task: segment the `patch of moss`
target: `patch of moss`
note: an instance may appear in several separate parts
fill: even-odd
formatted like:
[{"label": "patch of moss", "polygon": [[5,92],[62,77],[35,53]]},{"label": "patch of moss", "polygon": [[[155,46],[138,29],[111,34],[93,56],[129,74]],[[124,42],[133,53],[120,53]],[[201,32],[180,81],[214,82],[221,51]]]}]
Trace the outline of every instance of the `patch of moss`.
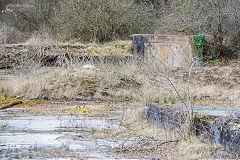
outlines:
[{"label": "patch of moss", "polygon": [[43,103],[45,104],[49,102],[46,101],[38,100],[32,100],[23,98],[19,99],[15,98],[15,96],[8,96],[7,98],[3,95],[1,96],[0,97],[0,107],[8,104],[11,103],[18,101],[22,101],[23,103],[17,106],[26,106],[24,105],[31,106],[35,106],[40,104],[44,104]]},{"label": "patch of moss", "polygon": [[229,59],[223,58],[216,58],[212,60],[208,60],[207,63],[211,66],[221,66],[228,63],[229,61]]},{"label": "patch of moss", "polygon": [[5,128],[9,126],[6,125],[1,125],[1,128]]},{"label": "patch of moss", "polygon": [[91,106],[86,106],[88,107],[84,106],[85,107],[81,106],[76,106],[78,107],[73,107],[65,109],[62,110],[63,113],[72,114],[87,115],[91,113],[93,111],[100,110],[100,108]]}]

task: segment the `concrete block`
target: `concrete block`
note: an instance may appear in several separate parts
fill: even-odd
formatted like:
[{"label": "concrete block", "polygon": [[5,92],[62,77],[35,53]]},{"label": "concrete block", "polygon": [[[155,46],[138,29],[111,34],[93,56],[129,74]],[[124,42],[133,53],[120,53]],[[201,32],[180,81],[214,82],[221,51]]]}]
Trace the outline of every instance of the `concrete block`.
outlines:
[{"label": "concrete block", "polygon": [[240,118],[218,118],[214,120],[212,127],[212,140],[214,145],[222,145],[226,147],[229,150],[238,154],[239,158],[240,156]]},{"label": "concrete block", "polygon": [[[215,146],[222,145],[227,149],[235,153],[240,157],[240,118],[238,114],[240,113],[240,108],[224,107],[215,107],[207,106],[209,107],[203,106],[193,106],[193,111],[195,114],[194,123],[194,127],[196,135],[201,139],[206,142],[212,142]],[[149,122],[153,123],[162,128],[179,131],[184,124],[186,120],[185,114],[187,110],[185,106],[171,105],[161,106],[149,105],[147,110],[145,108],[145,115]]]},{"label": "concrete block", "polygon": [[133,54],[138,56],[143,57],[147,55],[151,55],[157,59],[159,60],[159,65],[164,65],[170,67],[183,67],[188,66],[191,64],[192,54],[192,47],[190,42],[190,38],[187,36],[165,35],[151,34],[136,34],[131,36],[131,40],[133,41]]}]

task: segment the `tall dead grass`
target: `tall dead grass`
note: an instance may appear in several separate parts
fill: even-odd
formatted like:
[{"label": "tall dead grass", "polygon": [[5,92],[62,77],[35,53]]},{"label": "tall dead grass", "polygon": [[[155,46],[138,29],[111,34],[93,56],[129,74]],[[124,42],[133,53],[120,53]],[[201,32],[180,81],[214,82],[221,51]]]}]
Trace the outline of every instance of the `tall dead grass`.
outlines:
[{"label": "tall dead grass", "polygon": [[[130,152],[136,152],[148,154],[152,154],[153,158],[157,152],[158,157],[160,157],[163,155],[168,159],[221,159],[225,157],[232,157],[228,153],[223,151],[219,148],[214,148],[214,146],[208,143],[204,143],[194,136],[189,137],[189,139],[182,139],[182,136],[175,132],[160,128],[154,124],[150,124],[145,118],[143,114],[143,109],[142,108],[132,111],[126,112],[122,120],[122,125],[130,130],[128,133],[128,137],[141,137],[143,142],[142,144],[132,146],[132,145],[125,147]],[[145,139],[154,141],[150,144],[143,143]],[[158,143],[154,143],[155,140]],[[126,137],[127,135],[122,134]]]},{"label": "tall dead grass", "polygon": [[137,62],[126,63],[122,64],[100,63],[99,62],[95,64],[100,70],[85,69],[81,67],[85,64],[83,63],[70,66],[66,68],[49,68],[43,67],[39,69],[35,69],[31,72],[21,74],[8,82],[11,92],[11,94],[25,96],[29,98],[43,98],[53,100],[81,100],[122,101],[139,101],[146,104],[155,101],[157,102],[164,101],[163,95],[168,95],[164,88],[158,88],[152,89],[155,83],[151,83],[151,77],[148,77],[148,72],[152,72],[150,71],[159,68],[153,65],[143,64],[140,68]]},{"label": "tall dead grass", "polygon": [[[40,65],[35,63],[29,63],[20,67],[20,74],[9,81],[8,84],[11,94],[18,95],[23,95],[30,98],[40,98],[44,97],[50,100],[59,100],[63,99],[68,100],[81,100],[122,101],[137,101],[146,104],[153,103],[158,104],[173,103],[171,104],[186,102],[204,101],[213,99],[227,101],[233,101],[237,102],[239,97],[238,95],[237,86],[233,87],[236,83],[237,78],[232,70],[224,70],[221,72],[215,68],[216,72],[211,68],[197,69],[193,69],[192,74],[192,81],[188,85],[188,70],[178,69],[169,70],[161,66],[157,60],[150,58],[146,58],[144,62],[140,62],[136,59],[132,59],[126,62],[122,62],[114,63],[102,61],[83,61],[73,60],[69,63],[64,62],[64,67],[40,67]],[[92,64],[101,70],[97,70],[85,69],[81,67],[86,64]],[[223,78],[225,73],[233,76],[229,78]],[[189,101],[189,93],[188,88],[190,87],[192,96]]]},{"label": "tall dead grass", "polygon": [[57,43],[58,42],[54,39],[53,35],[50,34],[50,32],[46,32],[42,33],[36,33],[32,35],[31,36],[25,43],[25,45],[34,46],[40,48],[46,46],[56,45]]}]

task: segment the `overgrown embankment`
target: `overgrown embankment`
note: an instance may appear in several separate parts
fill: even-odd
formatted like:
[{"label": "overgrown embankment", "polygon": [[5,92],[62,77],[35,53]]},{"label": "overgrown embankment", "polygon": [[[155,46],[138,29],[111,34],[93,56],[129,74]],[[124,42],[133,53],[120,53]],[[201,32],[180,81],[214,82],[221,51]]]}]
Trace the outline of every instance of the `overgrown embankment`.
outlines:
[{"label": "overgrown embankment", "polygon": [[33,73],[26,75],[20,76],[18,80],[21,80],[22,84],[16,84],[16,86],[12,88],[15,94],[19,94],[31,98],[43,99],[54,100],[91,100],[89,101],[98,100],[110,101],[112,100],[121,101],[132,100],[135,95],[136,97],[137,88],[141,87],[141,83],[136,80],[135,77],[129,77],[125,74],[120,74],[111,72],[99,71],[83,69],[76,68],[68,69],[59,69],[43,68]]},{"label": "overgrown embankment", "polygon": [[[135,102],[139,101],[146,104],[151,103],[159,104],[168,103],[174,104],[180,102],[170,82],[171,80],[174,86],[185,101],[188,101],[188,82],[189,71],[178,68],[167,71],[160,67],[158,62],[151,61],[143,63],[132,62],[120,64],[106,63],[99,64],[94,65],[99,69],[87,69],[82,66],[84,63],[79,65],[75,64],[67,67],[68,68],[60,67],[46,67],[34,68],[28,72],[19,70],[16,75],[11,77],[0,85],[2,92],[6,92],[10,95],[22,96],[32,98],[54,100],[84,100],[117,101],[131,101]],[[200,67],[196,68],[191,71],[190,87],[192,97],[190,102],[200,105],[215,105],[238,106],[240,97],[239,96],[239,81],[240,83],[239,70],[234,67],[227,66],[223,67]]]},{"label": "overgrown embankment", "polygon": [[113,61],[111,62],[126,61],[131,55],[131,41],[117,41],[115,42],[102,44],[88,43],[90,44],[74,43],[60,43],[55,44],[50,42],[49,43],[45,42],[42,45],[41,42],[34,44],[22,44],[4,45],[0,45],[0,68],[18,68],[25,65],[36,64],[40,66],[61,66],[68,65],[74,63],[79,63],[83,61]]},{"label": "overgrown embankment", "polygon": [[[192,96],[191,101],[202,105],[213,104],[238,106],[240,97],[239,90],[240,83],[239,60],[226,66],[204,67],[195,67],[192,69],[189,78],[189,70],[185,68],[177,68],[169,69],[163,68],[159,61],[147,55],[144,60],[135,59],[131,52],[131,41],[120,41],[103,44],[84,44],[76,43],[54,44],[45,44],[5,45],[1,46],[0,63],[1,68],[10,68],[14,69],[16,74],[7,78],[8,80],[0,84],[1,94],[6,92],[10,95],[23,96],[29,98],[55,100],[82,100],[119,101],[139,101],[146,104],[151,103],[161,104],[164,103],[175,103],[188,100],[188,88],[190,87]],[[95,65],[100,70],[92,69],[87,69],[82,66],[87,64]],[[174,86],[177,90],[183,99],[179,99],[179,95],[173,90]]]}]

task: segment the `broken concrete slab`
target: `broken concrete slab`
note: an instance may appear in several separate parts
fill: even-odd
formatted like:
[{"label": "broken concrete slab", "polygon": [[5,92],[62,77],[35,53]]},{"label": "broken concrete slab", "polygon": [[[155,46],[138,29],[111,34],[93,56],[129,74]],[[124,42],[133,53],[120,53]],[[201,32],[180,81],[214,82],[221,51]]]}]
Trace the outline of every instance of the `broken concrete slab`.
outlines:
[{"label": "broken concrete slab", "polygon": [[[194,120],[194,127],[196,135],[201,139],[206,142],[212,142],[215,146],[222,145],[227,149],[235,153],[240,157],[240,116],[239,118],[240,108],[228,107],[204,106],[193,106],[191,110],[195,113]],[[181,130],[185,122],[187,117],[185,116],[188,112],[186,111],[190,110],[183,106],[179,105],[172,105],[158,106],[150,105],[145,111],[145,116],[150,122],[155,124],[160,127],[177,131]]]}]

